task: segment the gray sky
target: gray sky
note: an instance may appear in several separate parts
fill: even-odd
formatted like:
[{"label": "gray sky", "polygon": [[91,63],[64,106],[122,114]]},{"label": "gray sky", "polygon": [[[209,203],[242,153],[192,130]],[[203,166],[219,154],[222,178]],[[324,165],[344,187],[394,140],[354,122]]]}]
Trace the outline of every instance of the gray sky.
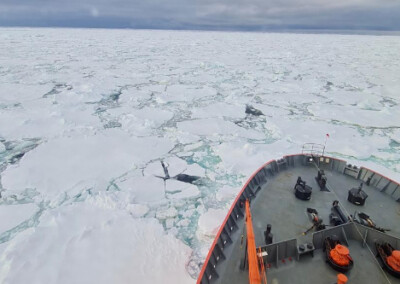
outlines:
[{"label": "gray sky", "polygon": [[51,26],[74,27],[138,28],[183,29],[253,30],[300,29],[335,29],[366,30],[400,30],[400,0],[212,0],[98,0],[0,0],[0,26]]}]

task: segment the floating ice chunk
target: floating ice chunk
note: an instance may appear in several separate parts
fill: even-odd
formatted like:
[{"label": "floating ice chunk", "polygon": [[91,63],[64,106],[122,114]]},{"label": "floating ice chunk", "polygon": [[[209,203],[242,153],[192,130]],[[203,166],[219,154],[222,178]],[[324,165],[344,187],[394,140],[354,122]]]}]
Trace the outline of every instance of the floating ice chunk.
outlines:
[{"label": "floating ice chunk", "polygon": [[253,144],[247,143],[245,144],[237,142],[233,143],[225,143],[215,147],[215,151],[222,160],[222,164],[229,173],[242,175],[249,178],[251,174],[262,165],[272,158],[277,158],[288,153],[284,151],[287,149],[287,143],[259,144]]},{"label": "floating ice chunk", "polygon": [[135,202],[140,203],[144,203],[159,202],[165,200],[164,182],[162,179],[152,176],[138,176],[134,177],[131,177],[127,179],[117,183],[120,188],[125,191],[132,193],[134,197]]},{"label": "floating ice chunk", "polygon": [[[372,136],[360,134],[356,127],[351,126],[335,125],[324,121],[304,120],[300,120],[295,123],[289,118],[281,118],[273,122],[279,126],[281,132],[286,138],[288,142],[295,143],[290,147],[294,149],[294,152],[286,152],[286,154],[291,153],[299,153],[303,144],[311,142],[323,144],[327,133],[331,136],[327,141],[326,152],[343,154],[360,158],[368,158],[380,149],[387,147],[389,143],[389,139],[384,136],[380,136],[376,135]],[[282,140],[276,145],[282,145],[283,141]],[[277,157],[275,154],[273,157]]]},{"label": "floating ice chunk", "polygon": [[308,107],[311,112],[318,117],[331,120],[335,120],[342,121],[347,123],[370,127],[392,127],[400,125],[400,115],[392,115],[396,110],[388,108],[384,108],[381,110],[371,110],[361,109],[356,107],[350,106],[341,106],[331,105],[329,106],[313,105]]},{"label": "floating ice chunk", "polygon": [[212,118],[208,119],[200,119],[196,120],[179,122],[177,125],[179,129],[183,130],[196,135],[206,136],[211,139],[213,136],[226,135],[237,137],[240,137],[252,139],[264,139],[265,135],[264,134],[251,129],[247,130],[231,122],[220,119],[215,119]]},{"label": "floating ice chunk", "polygon": [[156,127],[160,126],[163,123],[169,120],[173,117],[173,113],[169,111],[157,108],[151,107],[146,107],[141,109],[140,109],[133,112],[135,116],[136,116],[144,120],[150,121],[155,124],[153,125]]},{"label": "floating ice chunk", "polygon": [[[186,171],[188,166],[186,162],[186,161],[183,160],[177,157],[171,157],[164,160],[164,164],[168,167],[168,170],[170,177],[173,177],[177,175]],[[161,163],[160,166],[161,168]]]},{"label": "floating ice chunk", "polygon": [[167,85],[165,84],[161,84],[157,85],[153,84],[152,85],[142,86],[140,89],[143,91],[156,92],[160,92],[158,93],[164,92],[167,87]]},{"label": "floating ice chunk", "polygon": [[[192,164],[188,165],[185,160],[181,159],[177,157],[170,157],[163,160],[163,162],[168,171],[169,177],[172,178],[182,173],[193,176],[204,176],[205,172],[203,168],[196,164]],[[152,176],[165,177],[164,170],[162,166],[161,161],[156,161],[147,165],[144,171],[144,176]]]},{"label": "floating ice chunk", "polygon": [[197,186],[190,184],[170,179],[166,181],[166,192],[169,193],[167,196],[168,199],[189,199],[196,198],[200,196],[200,192],[197,187]]},{"label": "floating ice chunk", "polygon": [[180,152],[176,154],[178,155],[176,156],[178,156],[182,158],[186,158],[192,156],[193,156],[194,153],[192,152]]},{"label": "floating ice chunk", "polygon": [[200,239],[209,238],[214,238],[217,233],[227,213],[227,210],[221,209],[214,209],[210,208],[205,213],[201,215],[198,221],[198,226],[197,235]]},{"label": "floating ice chunk", "polygon": [[278,106],[274,106],[261,104],[253,104],[253,106],[257,109],[261,110],[263,113],[263,114],[267,116],[267,121],[269,120],[268,117],[277,117],[286,116],[290,114],[290,111],[286,108]]},{"label": "floating ice chunk", "polygon": [[225,117],[234,118],[241,118],[245,117],[245,106],[241,105],[235,105],[224,103],[214,103],[202,108],[196,108],[192,110],[192,118],[221,118]]},{"label": "floating ice chunk", "polygon": [[0,132],[2,136],[8,140],[13,140],[26,138],[49,137],[54,137],[74,131],[80,131],[83,129],[87,130],[96,128],[100,126],[100,121],[95,115],[94,117],[92,108],[84,105],[80,105],[75,102],[73,105],[60,105],[54,104],[50,101],[45,99],[25,102],[25,106],[17,109],[8,109],[0,112]]},{"label": "floating ice chunk", "polygon": [[42,108],[37,109],[34,111],[26,110],[22,109],[6,110],[0,112],[0,132],[2,136],[8,140],[15,140],[25,138],[31,138],[52,136],[57,133],[62,133],[62,128],[65,127],[64,120],[60,117],[54,117],[58,115],[52,115],[48,110],[50,106],[43,105]]},{"label": "floating ice chunk", "polygon": [[149,211],[149,207],[143,204],[128,204],[126,208],[129,213],[134,217],[137,218],[145,216]]},{"label": "floating ice chunk", "polygon": [[[123,107],[123,109],[127,109],[130,108],[130,109],[139,107],[142,101],[146,101],[150,99],[151,97],[151,93],[146,91],[139,91],[135,89],[128,88],[127,90],[123,90],[118,101]],[[118,109],[116,112],[111,112],[116,115],[118,113]]]},{"label": "floating ice chunk", "polygon": [[[172,236],[165,234],[163,228],[156,219],[149,218],[143,219],[134,219],[125,211],[118,210],[110,211],[91,206],[84,203],[80,203],[46,211],[42,216],[40,224],[33,230],[27,230],[25,234],[20,234],[10,241],[0,257],[0,282],[6,284],[33,283],[31,284],[48,283],[132,283],[132,279],[138,283],[164,283],[167,278],[169,283],[194,283],[192,279],[185,270],[185,266],[191,253],[191,249]],[[156,266],[157,272],[153,273]]]},{"label": "floating ice chunk", "polygon": [[39,210],[37,206],[32,203],[27,204],[9,205],[0,205],[0,214],[1,218],[0,227],[0,235],[5,232],[17,226],[24,221],[30,218]]},{"label": "floating ice chunk", "polygon": [[0,141],[0,153],[4,152],[5,150],[6,152],[6,148],[4,144]]},{"label": "floating ice chunk", "polygon": [[194,208],[190,208],[193,206],[191,205],[189,206],[188,207],[188,208],[181,213],[183,218],[190,218],[196,211],[196,209]]},{"label": "floating ice chunk", "polygon": [[166,92],[161,94],[162,95],[157,95],[157,99],[164,102],[171,101],[190,101],[199,99],[203,99],[207,97],[214,96],[218,93],[215,89],[206,86],[202,87],[183,85],[173,85],[168,87]]},{"label": "floating ice chunk", "polygon": [[199,148],[204,145],[204,142],[202,141],[197,142],[192,144],[190,144],[184,147],[184,150],[187,151],[192,151],[198,148]]},{"label": "floating ice chunk", "polygon": [[397,143],[400,147],[400,130],[398,127],[397,129],[393,129],[391,133],[388,134],[388,135],[394,142],[395,145]]},{"label": "floating ice chunk", "polygon": [[180,143],[181,144],[185,144],[194,143],[198,141],[199,141],[199,137],[196,135],[180,130],[174,127],[165,127],[165,135],[164,137],[168,138],[171,140],[176,142],[176,144]]},{"label": "floating ice chunk", "polygon": [[96,194],[87,198],[86,202],[92,205],[99,207],[99,208],[115,210],[113,209],[123,209],[127,207],[127,205],[134,201],[134,196],[132,192],[112,191],[101,191]]},{"label": "floating ice chunk", "polygon": [[209,171],[207,172],[207,176],[210,180],[215,181],[216,180],[216,176],[217,174],[213,172]]},{"label": "floating ice chunk", "polygon": [[189,175],[194,176],[204,177],[205,175],[205,169],[197,164],[196,163],[194,164],[190,164],[185,172],[185,173]]},{"label": "floating ice chunk", "polygon": [[[366,95],[368,96],[360,96],[362,97],[360,101],[357,103],[357,107],[358,107],[365,110],[381,110],[382,108],[382,104],[383,98],[379,96],[371,94]],[[343,102],[338,102],[341,104],[343,104]]]},{"label": "floating ice chunk", "polygon": [[179,221],[179,223],[178,221],[176,225],[180,227],[185,227],[189,226],[190,222],[191,221],[187,219],[183,219]]},{"label": "floating ice chunk", "polygon": [[172,207],[165,208],[160,210],[161,211],[157,211],[156,216],[157,219],[164,219],[173,218],[177,216],[178,214],[178,212],[176,208],[172,206]]},{"label": "floating ice chunk", "polygon": [[122,128],[134,134],[143,134],[151,133],[150,129],[156,129],[169,120],[173,117],[173,113],[169,111],[153,108],[155,107],[146,107],[142,109],[137,109],[130,107],[123,107],[121,108],[116,108],[108,110],[107,112],[114,116],[117,116],[122,125]]},{"label": "floating ice chunk", "polygon": [[[167,139],[153,137],[141,138],[131,137],[119,130],[109,130],[94,136],[55,139],[41,145],[26,154],[21,160],[19,165],[10,166],[3,172],[2,181],[4,189],[16,191],[21,191],[27,188],[33,188],[50,198],[63,192],[74,194],[88,188],[101,189],[107,188],[111,179],[119,176],[131,169],[137,164],[141,164],[148,160],[158,158],[168,152],[173,147]],[[143,182],[141,190],[146,187]]]},{"label": "floating ice chunk", "polygon": [[[170,158],[163,159],[164,165],[167,167],[168,171],[170,177],[173,177],[187,170],[188,165],[187,165],[186,161],[183,160],[177,157],[168,157]],[[164,170],[162,166],[161,161],[156,161],[147,165],[144,171],[144,174],[148,176],[153,175],[164,177],[165,177],[165,175]]]},{"label": "floating ice chunk", "polygon": [[174,219],[166,219],[165,222],[166,228],[169,229],[173,228],[174,226]]},{"label": "floating ice chunk", "polygon": [[163,168],[161,164],[161,161],[157,160],[146,165],[145,169],[143,170],[143,174],[146,176],[152,176],[165,177],[165,174]]},{"label": "floating ice chunk", "polygon": [[1,97],[0,105],[3,104],[23,103],[29,101],[41,98],[45,93],[49,92],[52,88],[52,86],[48,84],[33,84],[11,83],[6,83],[2,82],[1,89],[0,97]]},{"label": "floating ice chunk", "polygon": [[5,243],[1,243],[0,246],[0,258],[3,252],[6,248],[8,244],[9,243],[3,242]]},{"label": "floating ice chunk", "polygon": [[238,193],[240,189],[239,187],[233,187],[225,185],[216,193],[216,199],[219,201],[227,201],[233,199]]}]

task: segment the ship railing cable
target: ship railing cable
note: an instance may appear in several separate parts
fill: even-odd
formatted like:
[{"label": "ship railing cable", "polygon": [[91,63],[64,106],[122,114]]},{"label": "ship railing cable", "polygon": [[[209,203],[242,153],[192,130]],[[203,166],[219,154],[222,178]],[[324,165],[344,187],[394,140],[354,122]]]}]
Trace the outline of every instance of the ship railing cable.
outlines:
[{"label": "ship railing cable", "polygon": [[[379,268],[382,274],[383,274],[387,281],[387,283],[391,284],[391,282],[387,276],[386,274],[375,255],[371,249],[368,244],[366,246],[368,250],[371,254],[372,255],[375,262]],[[336,200],[340,200],[339,196],[338,196],[333,187],[328,184],[328,182],[327,181],[326,186],[328,186],[330,191],[335,195],[336,199]],[[355,228],[358,234],[363,238],[363,234],[360,231],[356,225]],[[343,208],[347,215],[348,216],[352,215],[348,212],[348,211],[344,206],[340,207]],[[315,167],[319,170],[318,171],[320,170],[319,166],[314,162]]]},{"label": "ship railing cable", "polygon": [[325,150],[325,146],[321,144],[315,143],[304,143],[302,147],[302,154],[307,155],[309,155],[315,157],[319,157],[324,155]]}]

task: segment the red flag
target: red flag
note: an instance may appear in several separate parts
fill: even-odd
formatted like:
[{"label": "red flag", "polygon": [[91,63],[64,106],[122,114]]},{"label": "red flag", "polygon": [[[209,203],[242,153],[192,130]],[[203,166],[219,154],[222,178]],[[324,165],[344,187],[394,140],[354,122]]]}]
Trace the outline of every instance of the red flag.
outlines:
[{"label": "red flag", "polygon": [[325,135],[329,138],[331,136],[328,134]]}]

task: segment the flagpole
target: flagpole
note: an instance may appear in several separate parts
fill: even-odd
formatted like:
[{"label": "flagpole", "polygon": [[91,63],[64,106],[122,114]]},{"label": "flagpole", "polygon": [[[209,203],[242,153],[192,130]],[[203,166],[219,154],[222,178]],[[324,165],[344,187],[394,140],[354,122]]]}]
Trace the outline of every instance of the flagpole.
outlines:
[{"label": "flagpole", "polygon": [[322,156],[324,156],[325,149],[326,147],[327,139],[329,138],[329,134],[326,134],[325,139],[324,147]]}]

